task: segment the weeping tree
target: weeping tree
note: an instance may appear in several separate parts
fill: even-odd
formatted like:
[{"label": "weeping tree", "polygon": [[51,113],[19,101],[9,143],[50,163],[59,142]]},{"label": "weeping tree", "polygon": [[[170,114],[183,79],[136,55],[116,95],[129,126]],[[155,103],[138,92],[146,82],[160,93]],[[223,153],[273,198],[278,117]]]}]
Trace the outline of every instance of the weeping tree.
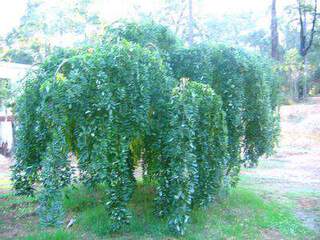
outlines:
[{"label": "weeping tree", "polygon": [[[72,50],[61,50],[51,55],[28,79],[17,102],[16,112],[17,120],[17,134],[16,163],[13,167],[14,188],[18,194],[39,194],[40,223],[45,226],[62,226],[64,219],[62,190],[76,177],[87,187],[93,187],[99,184],[105,186],[105,206],[112,222],[112,230],[116,231],[130,222],[129,202],[136,186],[134,171],[139,164],[143,165],[143,182],[153,184],[155,190],[156,214],[168,220],[169,227],[173,232],[184,235],[192,209],[206,206],[227,194],[230,187],[236,185],[241,165],[251,166],[257,164],[259,157],[270,154],[276,141],[278,129],[277,124],[277,83],[267,63],[257,56],[250,55],[243,51],[223,46],[200,45],[186,48],[163,26],[155,24],[118,23],[107,29],[104,37],[98,45],[88,48]],[[79,176],[75,176],[69,157],[71,153],[76,157]]]},{"label": "weeping tree", "polygon": [[[172,54],[171,63],[176,78],[181,78],[185,77],[210,85],[223,100],[223,110],[226,114],[226,121],[228,129],[228,150],[230,157],[228,163],[228,169],[227,174],[231,176],[231,182],[236,183],[241,164],[254,165],[262,155],[270,153],[273,148],[273,144],[277,138],[278,126],[277,122],[278,114],[276,107],[278,100],[278,86],[274,77],[270,78],[270,73],[272,76],[272,69],[267,67],[262,58],[252,55],[250,56],[241,50],[220,46],[199,45],[188,49],[180,49]],[[240,154],[243,148],[245,154]]]}]

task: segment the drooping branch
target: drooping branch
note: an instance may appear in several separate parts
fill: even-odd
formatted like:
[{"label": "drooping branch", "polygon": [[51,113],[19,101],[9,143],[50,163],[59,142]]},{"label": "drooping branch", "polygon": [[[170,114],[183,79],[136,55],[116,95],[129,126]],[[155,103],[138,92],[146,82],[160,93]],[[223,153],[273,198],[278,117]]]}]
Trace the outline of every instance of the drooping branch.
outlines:
[{"label": "drooping branch", "polygon": [[53,80],[55,81],[57,78],[59,72],[63,65],[68,62],[69,59],[64,59],[59,65],[56,70],[54,76]]},{"label": "drooping branch", "polygon": [[[62,188],[69,184],[72,171],[68,157],[69,145],[75,144],[78,151],[80,181],[87,186],[106,185],[104,203],[111,222],[110,231],[118,230],[127,224],[131,216],[129,203],[135,187],[134,167],[143,156],[147,169],[146,173],[156,188],[157,215],[168,218],[170,228],[180,235],[184,234],[193,208],[201,206],[206,207],[211,202],[227,195],[229,188],[237,183],[242,163],[256,164],[260,156],[271,153],[278,133],[275,123],[278,119],[274,113],[278,100],[275,81],[271,67],[259,57],[237,49],[221,46],[200,45],[182,49],[164,28],[153,23],[146,25],[129,24],[109,30],[117,40],[106,39],[89,54],[81,49],[70,54],[58,52],[39,67],[39,72],[31,76],[17,102],[18,128],[15,173],[13,177],[15,188],[23,193],[31,192],[33,184],[38,180],[42,183],[39,212],[42,225],[60,226],[64,221],[63,198]],[[64,80],[47,89],[58,76],[61,70],[65,76]],[[187,80],[182,88],[174,87],[180,79]],[[71,64],[67,72],[62,70],[65,63]],[[158,49],[160,53],[149,49]]]}]

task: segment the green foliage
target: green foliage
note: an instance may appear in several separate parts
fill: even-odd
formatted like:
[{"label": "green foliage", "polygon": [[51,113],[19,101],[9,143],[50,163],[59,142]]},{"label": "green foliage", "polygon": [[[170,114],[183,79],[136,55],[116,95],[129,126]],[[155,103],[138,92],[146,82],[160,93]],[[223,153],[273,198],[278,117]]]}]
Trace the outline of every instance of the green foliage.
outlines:
[{"label": "green foliage", "polygon": [[272,85],[266,77],[272,71],[269,69],[270,72],[264,71],[264,66],[261,62],[260,58],[253,56],[246,61],[246,68],[243,73],[246,81],[244,83],[244,114],[243,118],[245,130],[244,139],[244,149],[245,161],[251,165],[255,165],[260,157],[266,154],[267,155],[271,153],[274,146],[274,134],[277,134],[277,129],[274,125],[276,122],[274,117],[276,113],[277,109],[272,108],[271,91]]},{"label": "green foliage", "polygon": [[74,212],[78,212],[83,210],[89,207],[95,206],[99,201],[99,203],[103,202],[104,192],[105,186],[101,185],[95,186],[95,188],[88,188],[82,185],[77,187],[73,185],[71,185],[71,186],[65,189],[64,190],[64,199],[63,204],[64,208],[70,211]]},{"label": "green foliage", "polygon": [[[178,234],[184,234],[194,208],[207,207],[209,203],[228,193],[230,184],[236,183],[242,163],[255,164],[260,156],[270,153],[276,139],[277,84],[267,63],[242,51],[222,46],[199,46],[189,49],[179,48],[178,42],[166,28],[152,23],[144,24],[129,23],[110,27],[100,45],[76,50],[57,50],[28,80],[18,100],[16,109],[18,123],[17,134],[16,163],[13,169],[14,186],[18,193],[33,194],[35,183],[41,182],[39,218],[43,225],[60,226],[64,221],[63,198],[62,189],[74,179],[81,181],[89,190],[104,186],[101,200],[110,220],[107,231],[118,231],[130,222],[132,215],[128,207],[136,186],[134,174],[135,166],[142,165],[144,183],[153,183],[156,188],[156,214],[168,220],[170,228]],[[70,156],[75,159],[79,173],[77,178],[70,162]],[[83,205],[93,205],[89,200]]]},{"label": "green foliage", "polygon": [[179,87],[173,90],[173,95],[171,100],[170,119],[170,130],[168,136],[168,143],[166,149],[166,155],[170,171],[168,175],[168,183],[165,187],[169,195],[167,200],[170,214],[169,225],[173,230],[182,235],[185,233],[185,225],[189,221],[192,205],[208,206],[206,205],[213,200],[214,194],[218,192],[224,174],[227,157],[227,139],[225,118],[222,109],[222,103],[220,99],[209,86],[194,82],[186,82],[184,78]]},{"label": "green foliage", "polygon": [[5,38],[5,43],[9,50],[6,54],[5,58],[10,61],[21,63],[43,63],[46,57],[53,52],[55,47],[60,46],[65,46],[65,39],[66,35],[71,34],[78,37],[75,38],[82,40],[68,40],[68,42],[72,41],[74,45],[83,45],[94,40],[88,36],[88,27],[93,36],[97,36],[92,32],[97,33],[100,26],[100,21],[99,17],[92,9],[93,0],[80,0],[69,2],[64,1],[56,2],[48,2],[40,0],[27,0],[25,3],[25,11],[19,22],[19,25],[10,31]]},{"label": "green foliage", "polygon": [[[50,99],[49,92],[49,88],[55,71],[62,58],[70,56],[73,52],[58,50],[55,54],[50,57],[37,71],[30,75],[29,74],[22,92],[17,100],[15,111],[15,117],[18,123],[16,134],[17,142],[15,155],[16,157],[16,162],[12,169],[12,179],[18,194],[33,194],[34,190],[34,185],[39,179],[39,171],[41,168],[41,158],[43,154],[45,154],[47,147],[47,142],[51,141],[49,128],[54,126],[52,122],[53,113],[57,114],[52,107],[52,104],[48,105],[44,100]],[[61,90],[60,97],[64,94]],[[60,99],[57,93],[56,99]]]},{"label": "green foliage", "polygon": [[39,197],[40,206],[39,207],[40,219],[40,223],[45,226],[59,226],[63,225],[64,215],[62,197],[63,197],[61,189],[70,182],[70,169],[68,160],[65,148],[65,144],[61,138],[62,134],[58,132],[60,137],[55,137],[52,143],[50,143],[44,156],[45,160],[41,162],[41,166],[42,170],[41,174],[42,190]]},{"label": "green foliage", "polygon": [[0,104],[2,105],[8,98],[10,88],[9,83],[7,79],[0,79]]},{"label": "green foliage", "polygon": [[106,33],[105,38],[122,38],[127,40],[131,42],[134,42],[146,47],[153,48],[157,48],[162,51],[167,52],[173,51],[177,46],[181,45],[181,43],[168,28],[160,24],[158,24],[152,21],[147,21],[143,23],[127,22],[120,22],[112,25],[106,29]]},{"label": "green foliage", "polygon": [[23,240],[75,240],[77,239],[77,235],[73,233],[64,231],[63,230],[59,230],[52,233],[46,233],[48,232],[42,233],[41,233],[26,237],[22,238],[19,239]]},{"label": "green foliage", "polygon": [[16,162],[13,167],[12,178],[14,184],[14,188],[16,189],[18,194],[33,194],[33,185],[39,177],[37,173],[40,168],[40,152],[45,142],[45,138],[44,134],[47,133],[41,127],[42,119],[37,120],[37,112],[35,110],[39,104],[40,99],[39,88],[39,84],[35,81],[30,79],[26,84],[24,88],[24,92],[18,100],[16,106],[16,119],[20,122],[16,132],[16,136],[18,140],[16,147]]},{"label": "green foliage", "polygon": [[23,64],[32,64],[34,61],[33,57],[31,53],[27,51],[17,49],[14,49],[10,50],[3,56],[5,61],[6,61]]},{"label": "green foliage", "polygon": [[296,100],[299,95],[299,83],[300,77],[303,73],[303,62],[298,50],[294,48],[293,49],[289,49],[284,56],[284,60],[283,62],[279,67],[282,72],[283,72],[284,78],[285,81],[282,82],[283,94],[284,94],[283,98],[288,101],[289,100],[293,101]]},{"label": "green foliage", "polygon": [[239,163],[241,162],[241,158],[240,154],[242,145],[241,140],[244,131],[242,119],[243,117],[243,97],[244,93],[243,84],[244,80],[240,73],[241,62],[238,60],[240,52],[234,49],[221,46],[212,47],[204,45],[200,45],[189,49],[181,49],[172,54],[172,62],[171,64],[177,78],[187,77],[193,80],[208,84],[220,95],[223,101],[223,108],[226,114],[226,119],[228,131],[228,145],[230,157],[228,164],[228,172],[236,171],[235,175],[236,177],[239,170]]},{"label": "green foliage", "polygon": [[[221,96],[223,103],[223,109],[226,113],[226,118],[228,131],[229,151],[230,157],[228,163],[228,173],[233,177],[232,182],[236,182],[240,168],[240,164],[245,161],[249,164],[255,164],[260,156],[269,153],[273,147],[276,137],[272,136],[277,134],[277,128],[273,126],[276,122],[278,99],[278,86],[275,82],[275,77],[271,69],[262,58],[248,54],[240,50],[219,45],[215,46],[203,45],[199,45],[189,49],[180,49],[171,54],[171,64],[176,78],[189,78],[193,80],[208,84]],[[244,156],[241,156],[241,151],[244,146],[245,152]]]}]

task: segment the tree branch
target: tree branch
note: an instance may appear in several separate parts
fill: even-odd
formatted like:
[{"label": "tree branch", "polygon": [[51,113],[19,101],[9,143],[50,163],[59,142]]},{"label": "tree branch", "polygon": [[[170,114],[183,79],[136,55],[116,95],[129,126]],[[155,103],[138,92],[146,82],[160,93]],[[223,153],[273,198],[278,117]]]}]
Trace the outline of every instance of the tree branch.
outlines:
[{"label": "tree branch", "polygon": [[317,0],[314,0],[314,5],[315,3],[313,17],[312,26],[311,33],[308,45],[307,46],[305,49],[305,55],[306,55],[312,45],[314,37],[314,35],[316,31],[315,32],[315,27],[317,19]]},{"label": "tree branch", "polygon": [[305,42],[305,41],[304,24],[302,16],[302,11],[301,0],[297,0],[298,6],[299,15],[300,29],[300,53],[303,57],[304,56]]},{"label": "tree branch", "polygon": [[186,2],[184,1],[182,1],[182,3],[183,7],[176,23],[175,33],[178,34],[180,28],[180,24],[183,18],[187,5],[183,4]]}]

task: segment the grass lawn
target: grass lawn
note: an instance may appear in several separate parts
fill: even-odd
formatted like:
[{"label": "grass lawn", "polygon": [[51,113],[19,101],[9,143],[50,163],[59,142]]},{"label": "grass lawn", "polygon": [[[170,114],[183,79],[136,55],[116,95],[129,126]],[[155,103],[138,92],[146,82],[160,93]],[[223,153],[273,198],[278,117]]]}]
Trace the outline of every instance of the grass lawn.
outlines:
[{"label": "grass lawn", "polygon": [[8,224],[16,224],[18,231],[16,239],[40,240],[54,239],[58,240],[79,239],[182,239],[316,239],[315,233],[305,227],[295,216],[291,206],[285,206],[277,202],[267,202],[248,188],[240,186],[232,191],[229,198],[222,202],[214,204],[209,209],[198,209],[193,212],[192,220],[185,237],[176,237],[168,231],[166,219],[159,219],[153,213],[153,201],[154,193],[152,187],[139,185],[130,204],[132,215],[131,224],[115,235],[109,232],[111,223],[104,209],[103,202],[103,187],[93,190],[88,190],[83,187],[71,188],[66,189],[64,203],[66,210],[67,220],[76,219],[75,224],[69,229],[41,229],[38,225],[38,220],[35,214],[37,202],[35,198],[27,197],[19,197],[8,194],[0,197],[0,233],[4,231]]}]

